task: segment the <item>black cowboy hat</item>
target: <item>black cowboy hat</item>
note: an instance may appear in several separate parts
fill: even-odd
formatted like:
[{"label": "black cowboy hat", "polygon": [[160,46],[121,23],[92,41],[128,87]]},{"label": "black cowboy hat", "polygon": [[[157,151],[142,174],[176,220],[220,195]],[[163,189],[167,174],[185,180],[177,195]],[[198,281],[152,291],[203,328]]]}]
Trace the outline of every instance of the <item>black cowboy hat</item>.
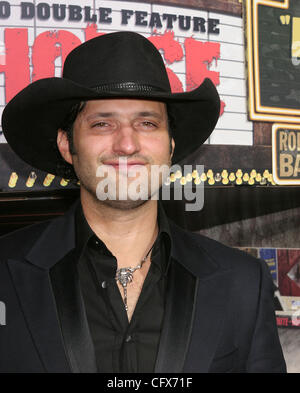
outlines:
[{"label": "black cowboy hat", "polygon": [[126,97],[148,99],[166,102],[172,111],[175,125],[173,136],[176,144],[172,162],[177,163],[194,151],[206,140],[213,130],[219,117],[220,103],[218,92],[213,84],[209,79],[205,79],[199,87],[190,92],[178,93],[172,93],[167,74],[161,55],[152,43],[141,35],[131,32],[117,32],[100,36],[92,39],[75,48],[67,57],[64,65],[62,78],[55,77],[42,79],[30,84],[15,96],[7,105],[3,112],[2,119],[2,127],[6,140],[18,156],[33,166],[53,174],[57,174],[58,154],[52,143],[56,140],[57,131],[62,125],[67,114],[74,105],[81,101],[109,98]]}]

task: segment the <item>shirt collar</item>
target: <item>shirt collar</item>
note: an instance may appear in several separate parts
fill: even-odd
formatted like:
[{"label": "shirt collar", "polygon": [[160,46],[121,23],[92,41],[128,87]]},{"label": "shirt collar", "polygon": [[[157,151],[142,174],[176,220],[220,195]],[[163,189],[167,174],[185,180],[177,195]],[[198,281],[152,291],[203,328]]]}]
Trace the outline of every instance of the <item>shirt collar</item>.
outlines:
[{"label": "shirt collar", "polygon": [[[79,251],[79,255],[81,256],[90,239],[98,244],[101,252],[107,255],[112,255],[111,253],[102,240],[98,238],[89,225],[86,219],[82,207],[80,200],[76,209],[75,215],[76,237],[76,247]],[[163,262],[164,266],[162,266],[165,274],[167,273],[169,267],[171,256],[172,241],[171,232],[169,224],[168,218],[160,201],[158,201],[158,220],[159,232],[152,251],[152,257],[155,261],[155,255],[161,250],[160,245],[163,244],[165,252],[165,257],[162,262]]]}]

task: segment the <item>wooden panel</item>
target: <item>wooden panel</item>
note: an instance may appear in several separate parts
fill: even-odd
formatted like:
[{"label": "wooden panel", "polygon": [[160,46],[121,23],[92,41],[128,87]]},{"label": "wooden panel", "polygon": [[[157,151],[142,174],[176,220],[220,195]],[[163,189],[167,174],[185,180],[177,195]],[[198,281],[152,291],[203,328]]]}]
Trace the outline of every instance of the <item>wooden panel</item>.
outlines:
[{"label": "wooden panel", "polygon": [[173,5],[185,7],[191,7],[200,9],[204,9],[210,11],[222,11],[226,13],[238,16],[242,16],[242,3],[238,0],[213,0],[215,1],[207,0],[154,0],[156,1],[150,0],[143,0],[143,2],[147,2],[157,4]]},{"label": "wooden panel", "polygon": [[213,145],[206,145],[201,146],[197,151],[185,159],[181,164],[191,164],[189,165],[203,164],[207,168],[215,169],[220,168],[232,168],[251,169],[253,168],[262,170],[272,168],[272,152],[270,146],[257,146]]},{"label": "wooden panel", "polygon": [[272,127],[273,123],[263,122],[253,122],[254,138],[254,145],[260,145],[271,146],[272,144]]}]

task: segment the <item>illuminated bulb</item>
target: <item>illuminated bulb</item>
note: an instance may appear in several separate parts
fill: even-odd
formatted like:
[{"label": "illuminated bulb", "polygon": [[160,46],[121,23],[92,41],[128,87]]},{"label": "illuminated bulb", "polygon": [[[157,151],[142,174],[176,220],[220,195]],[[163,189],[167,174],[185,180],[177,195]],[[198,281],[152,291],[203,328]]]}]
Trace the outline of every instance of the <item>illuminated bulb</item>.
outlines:
[{"label": "illuminated bulb", "polygon": [[175,182],[176,178],[175,174],[173,172],[170,176],[170,180],[171,182]]},{"label": "illuminated bulb", "polygon": [[186,176],[186,181],[188,182],[192,181],[193,178],[191,173],[188,173]]},{"label": "illuminated bulb", "polygon": [[229,180],[232,181],[236,180],[235,179],[235,175],[232,171],[229,176]]},{"label": "illuminated bulb", "polygon": [[243,176],[243,181],[247,182],[249,179],[249,174],[246,172]]},{"label": "illuminated bulb", "polygon": [[227,170],[223,170],[221,174],[222,178],[227,178],[228,176],[228,171]]},{"label": "illuminated bulb", "polygon": [[44,187],[45,186],[46,187],[50,186],[52,182],[55,177],[55,175],[49,174],[48,173],[43,182]]},{"label": "illuminated bulb", "polygon": [[207,177],[205,173],[202,173],[200,177],[201,181],[205,182],[207,179]]},{"label": "illuminated bulb", "polygon": [[199,177],[199,174],[197,170],[193,170],[192,175],[193,178],[195,179]]},{"label": "illuminated bulb", "polygon": [[182,176],[182,172],[179,170],[178,169],[175,173],[175,177],[176,179],[180,179]]},{"label": "illuminated bulb", "polygon": [[221,175],[219,174],[221,173],[217,173],[214,178],[216,182],[220,182],[222,179]]},{"label": "illuminated bulb", "polygon": [[8,185],[10,188],[14,188],[16,185],[18,178],[18,176],[16,172],[12,172],[9,180]]},{"label": "illuminated bulb", "polygon": [[69,180],[62,178],[60,182],[60,185],[64,187],[68,185],[69,181]]},{"label": "illuminated bulb", "polygon": [[266,178],[264,177],[262,177],[260,183],[261,185],[265,185],[266,183]]},{"label": "illuminated bulb", "polygon": [[240,169],[238,169],[236,173],[236,177],[239,178],[241,178],[243,174],[242,170]]},{"label": "illuminated bulb", "polygon": [[183,175],[180,180],[180,184],[183,185],[184,185],[188,182],[186,182],[186,179]]},{"label": "illuminated bulb", "polygon": [[37,177],[36,173],[33,171],[32,171],[29,176],[26,182],[26,186],[29,187],[33,187],[34,184]]},{"label": "illuminated bulb", "polygon": [[207,172],[207,178],[212,178],[213,176],[213,172],[210,168]]},{"label": "illuminated bulb", "polygon": [[223,178],[222,180],[222,184],[227,185],[229,182],[228,178]]}]

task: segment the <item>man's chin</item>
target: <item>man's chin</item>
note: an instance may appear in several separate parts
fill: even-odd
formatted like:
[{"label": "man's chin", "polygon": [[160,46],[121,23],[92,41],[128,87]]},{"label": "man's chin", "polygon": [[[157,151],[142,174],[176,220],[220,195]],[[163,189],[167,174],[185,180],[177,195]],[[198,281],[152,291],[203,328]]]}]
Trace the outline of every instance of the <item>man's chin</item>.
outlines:
[{"label": "man's chin", "polygon": [[143,205],[148,202],[149,202],[149,199],[145,199],[131,200],[130,199],[126,200],[120,200],[116,199],[116,200],[105,199],[105,200],[98,201],[103,205],[113,208],[113,209],[122,210],[122,211],[135,209]]}]

